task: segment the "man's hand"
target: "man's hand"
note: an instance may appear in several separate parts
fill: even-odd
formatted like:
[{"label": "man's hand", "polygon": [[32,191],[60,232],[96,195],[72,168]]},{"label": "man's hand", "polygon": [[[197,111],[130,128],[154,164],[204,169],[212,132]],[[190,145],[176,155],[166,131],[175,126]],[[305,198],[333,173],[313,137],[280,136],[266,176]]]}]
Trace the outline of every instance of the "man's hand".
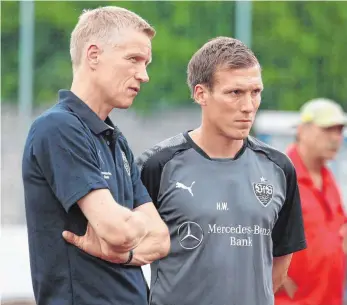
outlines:
[{"label": "man's hand", "polygon": [[296,292],[298,288],[298,287],[294,281],[289,277],[286,277],[286,278],[283,284],[283,288],[286,292],[288,296],[292,299],[293,299]]},{"label": "man's hand", "polygon": [[67,231],[63,231],[63,237],[66,241],[82,250],[83,251],[91,255],[110,262],[115,263],[123,263],[127,261],[129,257],[129,252],[121,253],[116,252],[108,243],[98,236],[92,226],[88,223],[86,232],[84,236],[78,236],[71,232]]}]

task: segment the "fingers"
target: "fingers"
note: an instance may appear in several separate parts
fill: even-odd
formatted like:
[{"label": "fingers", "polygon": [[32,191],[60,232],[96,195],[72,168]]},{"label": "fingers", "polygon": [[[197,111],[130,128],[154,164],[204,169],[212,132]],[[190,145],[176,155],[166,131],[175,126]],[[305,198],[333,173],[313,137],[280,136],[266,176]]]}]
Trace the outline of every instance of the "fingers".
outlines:
[{"label": "fingers", "polygon": [[68,231],[64,231],[62,234],[63,238],[69,243],[76,246],[77,247],[82,249],[82,237],[79,236],[74,234],[74,233]]}]

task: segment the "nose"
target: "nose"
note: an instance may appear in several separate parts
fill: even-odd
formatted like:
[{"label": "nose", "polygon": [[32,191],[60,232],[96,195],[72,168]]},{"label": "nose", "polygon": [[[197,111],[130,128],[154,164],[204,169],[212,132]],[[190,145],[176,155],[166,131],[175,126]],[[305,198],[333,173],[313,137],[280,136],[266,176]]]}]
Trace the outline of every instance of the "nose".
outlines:
[{"label": "nose", "polygon": [[145,83],[149,82],[149,78],[146,68],[142,68],[144,69],[141,69],[141,71],[138,71],[135,76],[136,79],[143,83]]},{"label": "nose", "polygon": [[343,139],[343,131],[344,127],[342,126],[335,126],[328,128],[329,136],[330,134],[331,138],[335,140],[336,141],[342,141]]},{"label": "nose", "polygon": [[242,101],[241,110],[243,112],[249,113],[253,112],[254,109],[253,100],[252,96],[250,94],[246,94],[244,97],[244,100]]}]

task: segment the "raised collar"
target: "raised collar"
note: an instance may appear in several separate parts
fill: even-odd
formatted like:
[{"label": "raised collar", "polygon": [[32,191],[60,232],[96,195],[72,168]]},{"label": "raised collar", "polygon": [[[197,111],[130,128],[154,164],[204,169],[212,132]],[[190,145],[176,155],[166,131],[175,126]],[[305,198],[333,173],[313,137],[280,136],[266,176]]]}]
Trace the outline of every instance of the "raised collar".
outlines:
[{"label": "raised collar", "polygon": [[112,122],[108,116],[105,121],[101,120],[93,110],[79,98],[75,94],[68,90],[59,90],[58,95],[59,93],[59,102],[65,104],[72,111],[77,114],[90,129],[93,133],[97,135],[106,131],[107,130],[113,130],[114,126]]}]

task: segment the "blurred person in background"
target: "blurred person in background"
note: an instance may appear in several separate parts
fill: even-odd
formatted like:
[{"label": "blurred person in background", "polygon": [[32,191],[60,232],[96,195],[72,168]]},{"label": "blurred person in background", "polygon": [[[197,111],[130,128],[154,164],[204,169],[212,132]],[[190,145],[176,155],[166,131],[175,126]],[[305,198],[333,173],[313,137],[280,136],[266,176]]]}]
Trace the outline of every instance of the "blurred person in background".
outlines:
[{"label": "blurred person in background", "polygon": [[343,299],[345,272],[345,256],[343,252],[341,233],[346,231],[346,218],[343,208],[342,198],[332,173],[327,166],[327,162],[334,159],[338,152],[343,140],[343,129],[347,122],[346,117],[340,105],[328,99],[320,98],[309,101],[303,105],[300,111],[300,123],[297,129],[297,139],[295,144],[290,146],[287,152],[297,171],[299,187],[302,204],[305,230],[307,241],[307,250],[294,254],[288,273],[288,277],[276,295],[276,305],[343,305]]},{"label": "blurred person in background", "polygon": [[171,239],[171,250],[168,256],[151,264],[151,282],[150,305],[209,305],[213,304],[254,305],[274,305],[274,293],[283,282],[293,253],[306,247],[295,169],[287,156],[249,136],[261,99],[263,87],[260,64],[251,50],[239,40],[227,37],[219,37],[209,41],[194,54],[188,65],[188,83],[193,98],[201,108],[202,114],[201,126],[196,129],[185,131],[160,143],[142,154],[137,160],[142,180],[159,212],[169,228]]},{"label": "blurred person in background", "polygon": [[37,305],[94,305],[127,304],[146,305],[148,299],[146,282],[141,267],[168,254],[170,244],[168,230],[155,208],[147,191],[143,185],[131,150],[124,136],[108,117],[113,108],[130,108],[141,84],[149,81],[147,66],[151,60],[151,40],[155,34],[154,29],[138,15],[125,9],[114,7],[105,7],[83,12],[71,36],[70,50],[73,69],[73,79],[71,90],[60,90],[58,103],[37,118],[32,125],[25,146],[23,160],[23,177],[32,281]]}]

